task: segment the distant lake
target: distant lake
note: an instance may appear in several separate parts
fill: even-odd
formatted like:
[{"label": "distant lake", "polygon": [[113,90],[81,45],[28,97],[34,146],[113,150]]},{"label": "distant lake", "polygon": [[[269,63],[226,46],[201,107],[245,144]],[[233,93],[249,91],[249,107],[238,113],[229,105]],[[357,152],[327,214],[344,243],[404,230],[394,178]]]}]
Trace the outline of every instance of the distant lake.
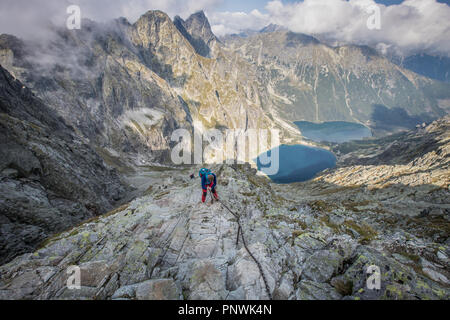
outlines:
[{"label": "distant lake", "polygon": [[[306,181],[311,179],[318,173],[326,169],[335,167],[336,163],[336,158],[334,154],[324,149],[300,145],[282,145],[277,147],[280,161],[278,174],[273,175],[269,175],[269,178],[276,183],[288,183]],[[258,170],[264,172],[264,168],[259,161],[261,155],[256,159]],[[270,156],[273,149],[268,152],[269,157]]]},{"label": "distant lake", "polygon": [[338,143],[347,142],[353,140],[360,140],[364,138],[373,136],[370,129],[363,125],[358,123],[339,121],[335,121],[319,123],[315,123],[306,121],[296,121],[294,123],[300,130],[305,138],[318,142],[324,141]]}]

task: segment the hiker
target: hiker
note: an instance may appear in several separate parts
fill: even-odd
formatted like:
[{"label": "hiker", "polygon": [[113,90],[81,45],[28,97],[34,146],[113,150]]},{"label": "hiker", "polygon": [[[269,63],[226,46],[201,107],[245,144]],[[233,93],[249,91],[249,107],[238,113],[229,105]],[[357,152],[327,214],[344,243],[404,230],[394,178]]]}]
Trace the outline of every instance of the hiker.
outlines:
[{"label": "hiker", "polygon": [[215,188],[217,183],[217,179],[215,174],[210,171],[212,170],[209,169],[203,168],[199,171],[199,175],[201,179],[202,191],[202,202],[204,203],[206,199],[207,193],[207,188],[210,188],[215,199],[219,200],[217,192]]}]

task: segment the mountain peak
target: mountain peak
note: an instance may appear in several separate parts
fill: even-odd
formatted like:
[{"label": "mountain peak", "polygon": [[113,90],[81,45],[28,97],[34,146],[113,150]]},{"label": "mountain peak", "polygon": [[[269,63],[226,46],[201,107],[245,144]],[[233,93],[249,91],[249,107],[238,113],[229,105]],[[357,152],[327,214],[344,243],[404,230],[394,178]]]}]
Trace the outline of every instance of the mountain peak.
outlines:
[{"label": "mountain peak", "polygon": [[172,35],[176,35],[176,30],[175,26],[169,16],[165,13],[161,11],[157,10],[150,10],[140,17],[133,25],[133,27],[138,34],[141,34],[136,39],[140,38],[146,42],[146,45],[150,44],[154,44],[161,39],[167,39],[166,36]]},{"label": "mountain peak", "polygon": [[267,33],[279,31],[287,31],[288,29],[282,26],[275,24],[273,24],[271,23],[259,31],[261,33]]},{"label": "mountain peak", "polygon": [[197,53],[203,56],[208,57],[210,54],[211,46],[214,42],[219,41],[212,31],[208,19],[203,11],[198,11],[193,14],[185,21],[177,15],[174,19],[174,23],[177,28],[185,37],[191,44],[195,49]]},{"label": "mountain peak", "polygon": [[185,27],[190,34],[194,36],[196,35],[200,37],[204,40],[207,45],[212,41],[217,39],[213,33],[209,22],[204,12],[202,11],[198,11],[191,15],[185,22]]},{"label": "mountain peak", "polygon": [[143,15],[139,18],[137,22],[144,20],[157,21],[163,22],[167,21],[171,21],[170,17],[164,12],[159,10],[149,10]]},{"label": "mountain peak", "polygon": [[127,18],[123,17],[120,17],[114,20],[114,21],[119,24],[122,25],[130,26],[131,25]]},{"label": "mountain peak", "polygon": [[209,23],[207,18],[203,10],[200,10],[198,11],[193,14],[191,14],[189,18],[188,17],[188,21],[190,19],[196,19],[201,21],[205,21]]}]

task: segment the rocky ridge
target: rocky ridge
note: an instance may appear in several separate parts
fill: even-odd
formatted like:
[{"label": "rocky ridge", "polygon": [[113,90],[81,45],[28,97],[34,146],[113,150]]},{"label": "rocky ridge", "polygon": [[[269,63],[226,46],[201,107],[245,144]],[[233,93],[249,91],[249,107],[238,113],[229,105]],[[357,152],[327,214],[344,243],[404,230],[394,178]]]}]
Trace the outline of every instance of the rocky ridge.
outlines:
[{"label": "rocky ridge", "polygon": [[[378,164],[378,171],[373,170],[374,165],[338,168],[309,182],[285,186],[275,185],[246,166],[215,166],[219,179],[219,194],[225,203],[240,216],[248,246],[263,268],[273,299],[449,299],[449,270],[448,171],[448,131],[449,119],[445,118],[432,124],[416,136],[426,141],[429,134],[439,141],[433,150],[424,150],[413,157],[410,171],[417,163],[430,177],[440,177],[431,191],[426,180],[409,181],[395,171]],[[192,168],[178,170],[152,172],[157,178],[141,197],[103,216],[56,236],[35,252],[21,256],[0,268],[0,298],[24,299],[268,299],[262,278],[256,265],[244,249],[241,240],[237,245],[237,220],[219,203],[199,205],[199,182],[188,178]],[[67,267],[77,264],[81,270],[81,290],[70,290],[66,287]],[[373,291],[367,287],[367,268],[372,265],[379,267],[381,274],[381,288]],[[388,175],[401,181],[406,192],[398,193],[397,186],[381,185],[366,177],[386,179]],[[408,188],[417,188],[414,193],[408,192]],[[423,212],[423,208],[430,208],[429,212]],[[362,177],[364,170],[370,173]]]}]

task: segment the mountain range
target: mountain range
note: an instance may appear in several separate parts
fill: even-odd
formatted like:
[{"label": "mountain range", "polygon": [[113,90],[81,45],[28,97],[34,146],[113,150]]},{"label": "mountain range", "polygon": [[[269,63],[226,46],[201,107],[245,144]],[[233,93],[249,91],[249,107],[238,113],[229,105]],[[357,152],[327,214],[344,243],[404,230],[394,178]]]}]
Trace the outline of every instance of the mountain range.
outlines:
[{"label": "mountain range", "polygon": [[[124,18],[102,23],[83,19],[80,31],[51,26],[48,37],[25,40],[2,33],[0,39],[0,299],[209,299],[352,299],[448,299],[449,295],[449,141],[450,84],[447,77],[426,65],[424,59],[435,65],[436,59],[423,56],[401,60],[383,55],[370,47],[353,45],[330,46],[309,35],[295,33],[275,25],[220,38],[215,36],[204,13],[199,11],[185,20],[177,16],[173,20],[163,11],[148,11],[132,24]],[[249,245],[266,272],[267,280],[237,238],[236,219],[218,203],[200,207],[197,187],[188,176],[200,166],[173,166],[169,157],[175,142],[170,140],[173,130],[240,129],[280,129],[281,144],[308,144],[294,122],[301,120],[312,122],[341,121],[360,123],[370,128],[375,138],[341,144],[314,143],[335,153],[338,167],[324,171],[310,181],[283,186],[274,184],[248,165],[213,165],[219,179],[219,193],[239,215]],[[80,291],[70,291],[64,286],[67,266],[78,264],[87,275]],[[371,264],[379,265],[385,278],[382,289],[374,293],[365,289],[366,269]]]},{"label": "mountain range", "polygon": [[273,25],[247,37],[233,36],[220,40],[212,33],[209,23],[203,12],[197,12],[185,21],[179,17],[172,20],[162,11],[148,11],[133,25],[123,18],[107,23],[100,23],[84,20],[82,30],[53,29],[51,40],[23,41],[12,36],[2,35],[0,39],[0,64],[26,85],[51,108],[57,112],[83,136],[112,157],[119,154],[125,158],[131,154],[149,154],[149,160],[166,161],[170,143],[169,134],[176,128],[192,129],[194,121],[198,121],[206,128],[279,128],[282,132],[282,142],[293,142],[301,140],[301,135],[292,122],[296,120],[319,121],[343,120],[362,123],[370,127],[377,136],[413,127],[418,123],[427,122],[447,114],[450,107],[450,84],[430,79],[398,66],[369,47],[353,46],[331,47],[310,36],[293,33]]}]

